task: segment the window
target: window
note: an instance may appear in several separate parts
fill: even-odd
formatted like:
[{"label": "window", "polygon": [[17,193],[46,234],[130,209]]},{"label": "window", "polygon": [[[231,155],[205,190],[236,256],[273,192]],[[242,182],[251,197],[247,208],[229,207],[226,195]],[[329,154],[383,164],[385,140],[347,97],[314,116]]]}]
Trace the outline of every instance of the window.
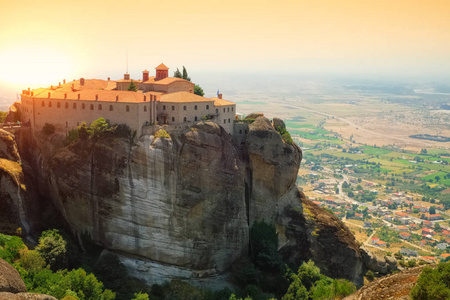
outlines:
[{"label": "window", "polygon": [[175,117],[172,117],[172,122],[175,122]]},{"label": "window", "polygon": [[206,109],[208,110],[209,109],[209,105],[206,105]]},{"label": "window", "polygon": [[69,102],[68,104],[66,101],[65,106],[66,109],[69,108]]},{"label": "window", "polygon": [[126,108],[126,112],[129,112],[130,110],[130,108],[127,104]]},{"label": "window", "polygon": [[239,130],[239,134],[242,134],[242,130]]},{"label": "window", "polygon": [[224,121],[224,124],[226,124],[226,119],[222,120]]},{"label": "window", "polygon": [[233,107],[231,107],[231,111],[233,112]]},{"label": "window", "polygon": [[187,109],[187,107],[185,106],[183,106],[183,110],[186,111]]},{"label": "window", "polygon": [[172,106],[172,111],[174,111],[175,110],[175,106]]},{"label": "window", "polygon": [[48,107],[52,107],[52,102],[49,101],[48,106]]},{"label": "window", "polygon": [[185,116],[183,120],[185,123],[187,120]]},{"label": "window", "polygon": [[195,110],[198,110],[196,109],[198,108],[196,104],[194,107]]},{"label": "window", "polygon": [[90,110],[94,110],[94,105],[92,103],[90,106]]},{"label": "window", "polygon": [[164,104],[163,109],[164,110],[166,110],[166,106]]},{"label": "window", "polygon": [[60,108],[61,106],[60,102],[57,102],[57,108]]},{"label": "window", "polygon": [[225,113],[225,108],[223,108],[223,112]]},{"label": "window", "polygon": [[144,106],[144,112],[147,112],[147,106]]},{"label": "window", "polygon": [[85,105],[86,104],[82,103],[82,109],[85,109]]},{"label": "window", "polygon": [[76,109],[77,107],[76,103],[73,103],[73,109]]},{"label": "window", "polygon": [[195,121],[199,120],[198,119],[196,115],[195,117]]},{"label": "window", "polygon": [[66,120],[66,129],[68,126],[68,122]]},{"label": "window", "polygon": [[110,105],[109,108],[110,111],[113,111],[113,105]]},{"label": "window", "polygon": [[229,113],[230,109],[228,106],[228,111]]},{"label": "window", "polygon": [[100,103],[98,106],[98,110],[102,110],[102,105]]},{"label": "window", "polygon": [[217,115],[219,110],[217,109],[216,109],[216,113]]},{"label": "window", "polygon": [[228,119],[228,123],[232,122],[230,121],[232,120]]},{"label": "window", "polygon": [[44,101],[42,101],[42,105],[44,108],[45,105]]}]

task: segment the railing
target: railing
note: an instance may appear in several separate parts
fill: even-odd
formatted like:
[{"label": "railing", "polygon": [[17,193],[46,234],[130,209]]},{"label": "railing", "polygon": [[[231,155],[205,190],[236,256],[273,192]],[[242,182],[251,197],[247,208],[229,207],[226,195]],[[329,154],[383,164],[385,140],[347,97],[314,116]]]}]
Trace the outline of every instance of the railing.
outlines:
[{"label": "railing", "polygon": [[0,128],[7,129],[15,129],[24,127],[28,127],[30,126],[29,122],[24,123],[22,122],[6,122],[4,123],[0,123]]}]

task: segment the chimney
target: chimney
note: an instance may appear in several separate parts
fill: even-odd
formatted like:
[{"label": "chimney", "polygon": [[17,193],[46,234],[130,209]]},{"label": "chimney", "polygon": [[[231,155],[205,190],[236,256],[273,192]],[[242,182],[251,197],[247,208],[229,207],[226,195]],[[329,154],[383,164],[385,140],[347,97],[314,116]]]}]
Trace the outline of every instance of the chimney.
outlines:
[{"label": "chimney", "polygon": [[66,84],[66,80],[64,78],[63,83],[64,84]]},{"label": "chimney", "polygon": [[149,79],[149,71],[145,70],[143,72],[143,82],[148,81]]},{"label": "chimney", "polygon": [[110,81],[110,77],[108,77],[107,80]]},{"label": "chimney", "polygon": [[126,80],[130,80],[130,76],[127,72],[125,75],[124,73],[124,79]]},{"label": "chimney", "polygon": [[73,82],[71,88],[74,89],[74,85]]},{"label": "chimney", "polygon": [[95,99],[97,102],[98,98],[98,94],[97,93]]},{"label": "chimney", "polygon": [[119,98],[118,94],[116,97],[116,102],[118,102]]},{"label": "chimney", "polygon": [[34,92],[31,92],[31,96],[35,95],[34,94]]},{"label": "chimney", "polygon": [[222,99],[222,93],[219,93],[218,96],[219,99]]},{"label": "chimney", "polygon": [[61,82],[59,82],[59,87],[61,87]]},{"label": "chimney", "polygon": [[144,95],[144,100],[143,100],[145,103],[146,99],[146,95]]},{"label": "chimney", "polygon": [[80,85],[83,86],[84,86],[85,82],[85,79],[84,78],[80,78]]},{"label": "chimney", "polygon": [[48,92],[48,98],[50,98],[51,94],[52,93]]},{"label": "chimney", "polygon": [[28,92],[30,92],[30,88],[28,86]]},{"label": "chimney", "polygon": [[64,99],[67,99],[67,93],[64,94]]},{"label": "chimney", "polygon": [[77,99],[80,100],[80,94],[78,94]]}]

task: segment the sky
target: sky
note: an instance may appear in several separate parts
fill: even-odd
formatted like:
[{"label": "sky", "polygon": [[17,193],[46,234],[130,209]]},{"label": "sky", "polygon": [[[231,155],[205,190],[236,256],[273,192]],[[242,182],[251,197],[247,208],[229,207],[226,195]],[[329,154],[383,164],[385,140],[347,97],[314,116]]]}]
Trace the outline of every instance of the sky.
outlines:
[{"label": "sky", "polygon": [[120,79],[127,69],[133,78],[140,79],[145,68],[154,73],[154,67],[162,62],[171,68],[170,73],[178,67],[186,66],[190,74],[224,72],[232,73],[289,74],[301,73],[355,75],[446,77],[450,76],[450,0],[281,0],[275,1],[257,0],[207,0],[164,0],[104,1],[20,0],[10,1],[0,0],[0,83],[26,87],[49,86],[65,79],[86,78]]}]

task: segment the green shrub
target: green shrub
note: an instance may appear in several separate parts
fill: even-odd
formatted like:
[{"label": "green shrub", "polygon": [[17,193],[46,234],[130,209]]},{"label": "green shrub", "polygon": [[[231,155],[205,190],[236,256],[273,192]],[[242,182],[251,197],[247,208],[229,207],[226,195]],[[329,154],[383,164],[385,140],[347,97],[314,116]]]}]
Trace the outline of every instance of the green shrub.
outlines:
[{"label": "green shrub", "polygon": [[250,230],[250,245],[251,257],[256,266],[266,270],[271,269],[278,269],[281,265],[281,256],[278,252],[278,236],[274,224],[270,224],[266,223],[262,220],[263,221],[255,221],[252,226]]},{"label": "green shrub", "polygon": [[20,250],[24,249],[25,247],[24,243],[23,243],[22,239],[16,236],[11,236],[0,234],[0,258],[4,259],[6,261],[11,264],[14,261],[19,258]]},{"label": "green shrub", "polygon": [[292,138],[290,134],[287,130],[287,129],[280,126],[278,126],[277,130],[278,132],[281,136],[284,142],[291,145],[293,144],[293,142]]},{"label": "green shrub", "polygon": [[167,131],[163,129],[158,129],[160,130],[156,131],[155,136],[154,134],[155,138],[166,138],[170,139],[171,137]]},{"label": "green shrub", "polygon": [[426,267],[424,268],[417,281],[415,286],[411,289],[410,295],[413,300],[442,299],[450,299],[450,263],[439,263],[436,268]]}]

